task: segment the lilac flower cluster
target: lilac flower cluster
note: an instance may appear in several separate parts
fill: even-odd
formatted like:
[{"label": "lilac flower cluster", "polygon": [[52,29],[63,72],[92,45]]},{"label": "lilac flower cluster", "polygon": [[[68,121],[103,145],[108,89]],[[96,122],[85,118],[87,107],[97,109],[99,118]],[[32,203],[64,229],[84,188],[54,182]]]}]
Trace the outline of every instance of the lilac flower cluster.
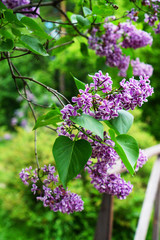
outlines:
[{"label": "lilac flower cluster", "polygon": [[[157,23],[159,19],[158,19],[160,12],[160,4],[159,6],[160,1],[158,0],[142,0],[141,2],[142,6],[142,10],[144,7],[146,8],[145,11],[143,9],[143,13],[144,12],[148,12],[144,14],[144,22],[148,23],[148,25],[154,27],[153,30],[154,30],[156,34],[160,33],[160,24],[159,22],[156,26],[156,21]],[[136,21],[138,20],[138,12],[137,10],[133,8],[130,12],[129,10],[127,15],[131,20]]]},{"label": "lilac flower cluster", "polygon": [[[2,4],[3,2],[7,7],[12,9],[16,7],[28,4],[30,4],[30,0],[2,0]],[[22,8],[22,12],[24,11],[26,16],[32,17],[36,17],[36,14],[26,13],[27,12],[34,12],[35,9],[36,9],[36,12],[38,15],[39,13],[39,9],[37,9],[34,7],[31,8],[23,9]]]},{"label": "lilac flower cluster", "polygon": [[[107,134],[105,131],[103,143],[99,136],[91,134],[92,132],[83,128],[76,134],[73,123],[70,119],[71,116],[78,116],[82,112],[91,116],[97,119],[109,120],[118,116],[118,110],[124,109],[128,110],[133,109],[137,106],[141,106],[153,92],[153,88],[151,88],[148,77],[141,77],[139,81],[131,77],[128,82],[124,79],[120,82],[120,86],[119,90],[113,90],[112,86],[113,82],[107,72],[106,76],[100,71],[92,76],[93,82],[85,86],[85,90],[79,90],[79,94],[75,97],[72,98],[73,105],[69,104],[64,107],[61,111],[64,122],[57,130],[58,135],[64,135],[73,140],[76,136],[80,139],[84,139],[90,142],[92,149],[91,159],[86,164],[85,168],[89,173],[91,178],[91,182],[98,191],[105,192],[109,194],[116,195],[118,198],[123,199],[131,192],[132,188],[130,182],[126,182],[117,174],[109,174],[109,172],[116,163],[119,157],[114,148],[114,143]],[[137,169],[143,165],[146,159],[140,150],[140,156],[137,165]]]},{"label": "lilac flower cluster", "polygon": [[153,68],[152,65],[143,63],[144,62],[140,62],[139,58],[136,58],[136,60],[132,60],[131,63],[132,68],[133,66],[133,75],[136,76],[148,76],[148,77],[152,76],[153,72]]},{"label": "lilac flower cluster", "polygon": [[138,19],[138,11],[137,11],[133,8],[129,11],[127,11],[128,14],[127,15],[132,21],[136,22]]},{"label": "lilac flower cluster", "polygon": [[[96,189],[101,193],[108,193],[108,194],[117,196],[120,199],[124,199],[129,195],[132,190],[133,187],[130,182],[126,182],[121,178],[120,174],[109,174],[109,170],[115,165],[119,157],[118,155],[112,147],[114,146],[114,142],[110,140],[109,136],[104,131],[104,144],[101,143],[97,141],[89,140],[91,144],[92,148],[92,154],[91,158],[93,159],[97,158],[97,162],[95,163],[94,164],[94,160],[90,160],[87,167],[86,168],[90,175],[91,180],[91,184],[93,184]],[[97,140],[98,140],[101,139],[96,136]]]},{"label": "lilac flower cluster", "polygon": [[[113,83],[108,73],[105,75],[100,71],[94,75],[90,75],[94,81],[89,86],[88,83],[85,87],[85,90],[79,90],[79,94],[77,96],[72,98],[73,105],[69,104],[64,107],[61,111],[63,120],[66,120],[62,127],[63,129],[67,125],[71,125],[70,116],[76,116],[80,113],[77,112],[81,110],[85,113],[97,119],[108,120],[112,119],[118,116],[118,111],[123,109],[127,110],[132,109],[132,110],[137,106],[142,106],[143,103],[147,101],[147,97],[152,95],[154,89],[150,85],[150,79],[146,76],[140,76],[139,80],[134,79],[134,77],[130,78],[127,82],[124,78],[120,83],[120,89],[113,91],[112,86]],[[102,92],[102,94],[98,93]]]},{"label": "lilac flower cluster", "polygon": [[[37,169],[33,170],[32,171],[32,167],[27,168],[22,170],[19,175],[22,181],[25,185],[27,185],[31,184],[31,190],[33,194],[37,195],[37,200],[39,200],[43,202],[44,207],[50,207],[51,210],[55,212],[60,211],[60,212],[69,214],[75,212],[84,210],[83,209],[83,202],[81,198],[76,194],[64,189],[61,185],[57,186],[58,184],[58,175],[55,175],[55,167],[50,165],[47,168],[46,164],[45,166],[41,168],[40,173]],[[40,178],[39,174],[40,175],[42,175]],[[54,186],[54,188],[52,187],[50,186]]]},{"label": "lilac flower cluster", "polygon": [[130,60],[130,56],[126,56],[122,51],[123,48],[131,48],[135,49],[143,47],[147,45],[152,45],[152,37],[147,32],[140,30],[137,29],[131,22],[127,22],[121,23],[117,26],[112,23],[106,22],[104,25],[105,33],[101,35],[99,29],[94,28],[88,41],[90,48],[91,48],[96,51],[96,54],[100,56],[105,56],[106,58],[106,65],[110,66],[111,67],[116,67],[120,70],[119,75],[124,77],[126,76],[126,72],[129,66]]}]

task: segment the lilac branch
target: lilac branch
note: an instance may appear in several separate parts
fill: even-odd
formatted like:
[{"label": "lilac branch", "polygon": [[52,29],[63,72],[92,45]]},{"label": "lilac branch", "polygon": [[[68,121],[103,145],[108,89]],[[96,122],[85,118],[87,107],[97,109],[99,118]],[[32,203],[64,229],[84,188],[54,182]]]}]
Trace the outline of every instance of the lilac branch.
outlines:
[{"label": "lilac branch", "polygon": [[[36,6],[42,7],[51,6],[55,6],[62,1],[64,0],[54,0],[56,1],[44,2],[42,4],[42,1],[39,5],[39,3],[32,3],[19,6],[18,6],[14,8],[13,7],[13,12],[15,12],[15,13],[19,11],[20,10],[27,8],[38,7]],[[33,14],[33,11],[32,12]]]},{"label": "lilac branch", "polygon": [[74,43],[74,41],[68,41],[70,42],[66,42],[60,45],[57,45],[47,50],[47,52],[49,52],[53,50],[54,49],[64,46]]},{"label": "lilac branch", "polygon": [[71,21],[64,11],[57,6],[54,7],[66,18],[66,19],[72,26],[77,33],[81,36],[88,39],[88,37],[79,31],[79,30]]}]

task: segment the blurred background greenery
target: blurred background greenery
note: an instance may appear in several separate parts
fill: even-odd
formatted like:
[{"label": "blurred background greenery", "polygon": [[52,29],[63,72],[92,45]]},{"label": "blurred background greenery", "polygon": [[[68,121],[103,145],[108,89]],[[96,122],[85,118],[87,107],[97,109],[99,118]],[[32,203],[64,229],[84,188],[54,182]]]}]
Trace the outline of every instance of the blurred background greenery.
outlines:
[{"label": "blurred background greenery", "polygon": [[[82,178],[72,182],[70,185],[71,190],[81,195],[85,203],[85,210],[80,213],[76,213],[69,215],[58,213],[54,213],[43,207],[41,202],[37,202],[27,186],[24,186],[19,177],[19,173],[21,169],[32,165],[36,167],[35,163],[34,148],[34,134],[32,130],[34,122],[26,104],[19,98],[9,72],[7,64],[4,60],[0,65],[0,172],[0,240],[38,240],[68,240],[73,239],[80,240],[85,239],[89,240],[93,239],[98,214],[101,202],[101,195],[90,184],[88,176],[84,174]],[[89,82],[90,78],[87,74],[93,74],[99,70],[110,73],[115,85],[122,79],[117,76],[118,70],[110,68],[105,65],[105,59],[95,55],[94,51],[88,49],[88,55],[80,50],[80,43],[84,41],[80,36],[74,44],[54,53],[52,57],[26,56],[23,60],[19,59],[14,59],[14,63],[23,74],[34,78],[62,92],[70,99],[72,96],[77,94],[76,88],[70,73],[82,81]],[[160,138],[159,123],[160,108],[159,101],[160,96],[159,87],[159,76],[160,72],[158,59],[160,59],[159,36],[154,35],[154,42],[152,48],[148,47],[134,52],[135,57],[139,56],[142,61],[153,65],[154,69],[154,73],[151,79],[151,83],[155,90],[155,94],[149,98],[149,102],[144,104],[142,108],[133,111],[135,121],[129,133],[138,140],[139,146],[143,149],[157,144]],[[114,199],[114,207],[113,240],[123,239],[124,240],[133,239],[151,169],[155,159],[150,159],[142,169],[133,177],[126,173],[123,174],[125,179],[131,182],[134,186],[133,192],[124,200]],[[51,151],[56,135],[51,131],[41,127],[38,131],[38,153],[41,166],[53,162],[53,157]],[[52,104],[55,100],[51,94],[45,92],[41,87],[29,84],[34,93],[31,97],[36,100],[39,104]],[[146,240],[150,240],[152,232],[152,225],[150,225]],[[72,3],[68,8],[73,11],[75,7],[75,1],[71,1]],[[39,115],[46,111],[37,107],[36,109]],[[43,15],[46,11],[50,16],[54,13],[49,10],[44,10]],[[147,31],[147,25],[142,27]],[[122,8],[125,1],[122,1]],[[127,76],[131,76],[130,71]]]}]

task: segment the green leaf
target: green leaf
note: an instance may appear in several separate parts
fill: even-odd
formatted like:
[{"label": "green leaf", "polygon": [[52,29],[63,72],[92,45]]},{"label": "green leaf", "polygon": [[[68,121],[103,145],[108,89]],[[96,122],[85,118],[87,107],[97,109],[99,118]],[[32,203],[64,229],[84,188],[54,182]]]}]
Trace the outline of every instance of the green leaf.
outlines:
[{"label": "green leaf", "polygon": [[13,23],[18,27],[24,27],[24,26],[17,18],[15,14],[13,14],[12,10],[8,10],[4,12],[6,18],[8,22],[13,24]]},{"label": "green leaf", "polygon": [[88,8],[87,7],[83,7],[83,12],[85,16],[88,16],[92,15],[92,11]]},{"label": "green leaf", "polygon": [[70,116],[71,121],[72,121],[82,127],[88,130],[89,130],[100,137],[102,139],[104,139],[103,132],[104,134],[104,128],[103,126],[98,120],[91,116],[83,113],[82,114],[81,116],[71,117]]},{"label": "green leaf", "polygon": [[19,31],[19,30],[15,28],[11,28],[12,32],[14,35],[19,37],[20,35],[21,37],[21,31]]},{"label": "green leaf", "polygon": [[0,10],[2,10],[7,9],[7,8],[0,0]]},{"label": "green leaf", "polygon": [[123,134],[116,137],[115,147],[114,148],[115,150],[118,154],[129,172],[133,175],[133,174],[135,170],[136,164],[139,154],[139,150],[138,145],[135,139],[132,137],[126,134]]},{"label": "green leaf", "polygon": [[84,17],[80,15],[76,15],[77,23],[78,21],[79,25],[83,26],[87,26],[90,25],[90,21],[86,18],[84,18]]},{"label": "green leaf", "polygon": [[82,55],[87,56],[88,56],[88,48],[86,44],[82,42],[80,46],[80,48]]},{"label": "green leaf", "polygon": [[4,41],[0,41],[0,52],[4,52],[9,51],[12,49],[13,49],[14,45],[13,41],[11,39],[7,39]]},{"label": "green leaf", "polygon": [[30,50],[31,51],[36,54],[44,56],[48,56],[48,55],[42,44],[40,43],[38,39],[27,35],[24,35],[20,37],[20,43]]},{"label": "green leaf", "polygon": [[72,75],[72,72],[71,74],[73,78],[75,83],[78,90],[80,89],[85,90],[85,83],[82,82]]},{"label": "green leaf", "polygon": [[52,37],[47,34],[39,25],[40,24],[38,24],[32,19],[28,17],[23,17],[21,20],[22,23],[27,26],[29,30],[30,30],[36,35],[42,38],[47,39],[52,39]]},{"label": "green leaf", "polygon": [[4,28],[1,28],[0,31],[0,35],[1,35],[6,39],[13,39],[14,37],[11,33]]},{"label": "green leaf", "polygon": [[86,164],[92,153],[92,149],[90,143],[83,139],[76,141],[72,141],[72,140],[65,136],[61,136],[56,139],[56,140],[53,146],[53,154],[56,164],[57,169],[59,174],[59,176],[64,187],[65,188],[66,188],[68,181],[71,180],[79,174],[83,169]]},{"label": "green leaf", "polygon": [[115,118],[110,120],[111,121],[104,121],[108,126],[114,129],[117,134],[117,135],[122,134],[123,134],[127,133],[131,126],[132,126],[134,118],[132,114],[124,110],[119,110],[118,112],[119,116]]},{"label": "green leaf", "polygon": [[57,127],[57,123],[62,121],[60,117],[61,116],[59,111],[57,110],[59,109],[54,109],[56,110],[52,110],[47,113],[43,115],[38,118],[33,129],[34,130],[40,127],[46,126],[51,124],[56,127]]}]

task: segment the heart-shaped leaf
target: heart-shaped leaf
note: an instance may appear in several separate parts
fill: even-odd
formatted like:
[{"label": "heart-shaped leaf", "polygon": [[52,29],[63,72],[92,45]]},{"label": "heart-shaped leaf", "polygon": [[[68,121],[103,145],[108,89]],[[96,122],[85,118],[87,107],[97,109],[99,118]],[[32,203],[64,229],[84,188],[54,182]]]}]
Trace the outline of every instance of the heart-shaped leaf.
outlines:
[{"label": "heart-shaped leaf", "polygon": [[66,188],[68,181],[71,180],[79,174],[82,170],[86,164],[92,153],[92,149],[90,143],[83,139],[77,141],[73,141],[67,137],[65,136],[61,136],[56,139],[56,140],[53,146],[53,154],[56,164],[57,169],[59,174],[59,176],[64,187],[65,188]]},{"label": "heart-shaped leaf", "polygon": [[139,150],[138,145],[135,139],[132,137],[126,134],[123,134],[116,137],[115,148],[114,148],[115,150],[118,154],[126,167],[131,174],[133,175],[133,174],[135,170],[136,164],[139,154]]},{"label": "heart-shaped leaf", "polygon": [[104,121],[109,127],[114,129],[117,135],[122,134],[126,134],[132,125],[133,123],[134,118],[132,114],[127,111],[123,110],[119,110],[118,112],[119,116],[115,118],[110,120],[111,121]]}]

